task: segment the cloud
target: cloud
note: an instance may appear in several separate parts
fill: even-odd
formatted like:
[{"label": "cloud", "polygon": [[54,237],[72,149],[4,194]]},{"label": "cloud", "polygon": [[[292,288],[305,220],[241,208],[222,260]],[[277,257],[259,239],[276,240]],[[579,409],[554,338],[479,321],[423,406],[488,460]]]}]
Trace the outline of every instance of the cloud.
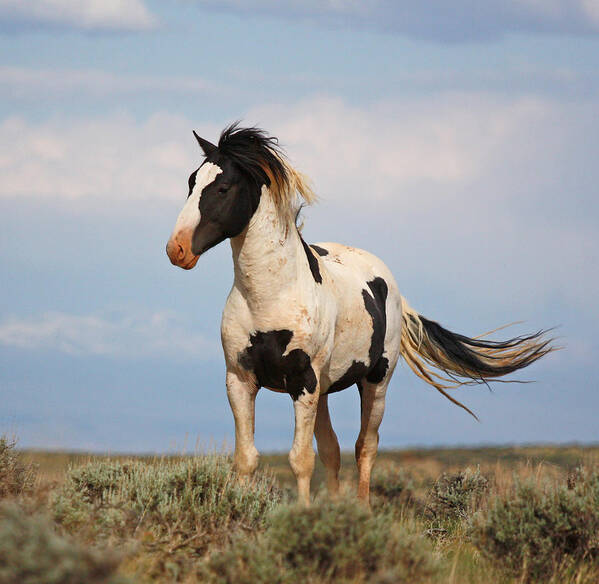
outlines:
[{"label": "cloud", "polygon": [[299,19],[335,27],[372,30],[386,33],[404,35],[412,38],[446,42],[482,41],[495,40],[509,33],[540,33],[578,35],[599,34],[599,9],[595,0],[492,0],[482,3],[473,3],[469,0],[455,0],[451,2],[440,0],[424,3],[415,3],[408,0],[370,0],[363,2],[352,0],[327,0],[323,2],[315,0],[251,0],[195,0],[199,5],[210,10],[281,18],[295,21]]},{"label": "cloud", "polygon": [[149,198],[182,199],[187,193],[187,178],[190,172],[199,165],[200,153],[191,131],[195,126],[183,117],[156,113],[140,123],[128,115],[116,114],[100,118],[77,120],[55,120],[34,124],[18,117],[10,117],[0,123],[0,168],[3,178],[0,188],[0,196],[42,196],[74,199],[100,197],[104,200],[124,202],[130,200],[137,201]]},{"label": "cloud", "polygon": [[[245,116],[246,123],[256,123],[280,138],[292,160],[315,180],[316,189],[328,201],[359,202],[366,192],[377,201],[391,201],[399,207],[426,210],[459,195],[463,205],[465,196],[492,204],[499,200],[519,199],[524,184],[530,197],[540,199],[551,185],[559,184],[565,176],[592,184],[598,175],[589,157],[599,132],[595,102],[564,102],[533,96],[514,97],[478,92],[437,92],[429,97],[421,95],[371,103],[366,107],[356,107],[339,98],[314,97],[287,104],[271,103],[251,110]],[[54,119],[35,124],[17,116],[0,120],[0,197],[35,196],[132,201],[148,198],[179,200],[186,193],[186,177],[202,160],[190,130],[195,128],[214,142],[221,128],[213,124],[196,125],[184,117],[159,112],[140,121],[121,113],[86,119]],[[429,193],[423,197],[403,196],[409,192]]]},{"label": "cloud", "polygon": [[[289,104],[268,104],[247,112],[245,122],[258,124],[278,136],[296,166],[313,178],[316,190],[329,210],[329,221],[339,213],[354,217],[359,214],[391,235],[405,266],[444,278],[447,286],[461,286],[455,255],[470,278],[477,277],[470,266],[483,266],[490,293],[506,304],[512,301],[495,279],[509,263],[510,288],[517,297],[535,298],[538,290],[547,290],[599,319],[596,304],[591,301],[599,287],[594,250],[599,246],[599,206],[594,197],[599,174],[594,158],[598,146],[599,127],[595,101],[558,101],[536,96],[513,97],[475,92],[442,92],[429,96],[407,97],[357,107],[337,98],[316,97]],[[0,197],[58,197],[85,202],[118,205],[119,213],[137,209],[141,200],[171,201],[176,209],[184,200],[187,175],[199,164],[200,156],[190,130],[195,126],[184,117],[158,114],[141,121],[120,114],[89,120],[53,120],[37,125],[18,118],[9,118],[0,123]],[[220,129],[212,124],[197,128],[206,138],[216,140]],[[356,236],[338,229],[336,237],[349,242]],[[438,257],[436,266],[421,264],[421,257]],[[320,209],[310,216],[323,216]],[[331,234],[315,235],[322,240]]]},{"label": "cloud", "polygon": [[[396,200],[401,207],[429,208],[426,200],[399,200],[406,190],[428,190],[430,203],[437,206],[440,198],[449,197],[478,181],[501,178],[508,168],[511,180],[518,173],[525,173],[528,189],[542,186],[552,173],[558,174],[563,154],[576,148],[575,134],[596,125],[593,104],[564,103],[532,96],[515,98],[475,92],[444,92],[429,96],[420,96],[373,103],[367,108],[353,106],[340,99],[317,97],[286,105],[267,105],[253,109],[247,115],[248,122],[262,125],[278,136],[300,168],[318,178],[317,191],[340,200],[360,200],[365,194],[379,200]],[[505,176],[499,183],[476,196],[510,198],[510,191],[497,192],[506,184]]]},{"label": "cloud", "polygon": [[107,316],[97,315],[76,315],[59,312],[49,312],[37,318],[26,318],[10,317],[0,323],[0,344],[21,349],[44,349],[54,350],[73,355],[88,355],[130,358],[135,357],[166,357],[180,359],[192,358],[205,360],[216,357],[217,351],[215,344],[205,339],[200,335],[189,332],[181,317],[169,312],[158,312],[143,314],[120,314]]},{"label": "cloud", "polygon": [[199,78],[154,76],[150,75],[119,74],[97,70],[53,69],[35,69],[19,67],[0,66],[0,93],[15,98],[32,97],[38,99],[41,93],[46,98],[51,96],[60,97],[67,94],[88,95],[94,97],[129,94],[148,93],[155,95],[159,93],[180,94],[204,94],[219,91],[215,85]]},{"label": "cloud", "polygon": [[[525,314],[534,309],[539,297],[580,309],[593,321],[599,320],[595,299],[599,286],[595,249],[599,248],[599,207],[595,195],[599,172],[593,159],[598,147],[599,125],[594,102],[563,102],[531,96],[514,98],[480,93],[448,93],[371,104],[368,109],[352,106],[339,99],[317,98],[290,105],[263,106],[248,113],[248,121],[264,126],[280,137],[297,167],[315,179],[315,188],[334,215],[328,217],[336,237],[351,237],[335,226],[348,218],[355,227],[362,222],[367,240],[352,242],[379,248],[413,274],[420,274],[441,289],[462,290],[465,281],[481,280],[482,303],[513,305],[514,298],[529,299]],[[563,321],[556,315],[546,326]],[[320,241],[333,237],[325,232]],[[509,285],[500,274],[510,279]]]},{"label": "cloud", "polygon": [[13,33],[33,28],[49,28],[112,32],[144,31],[157,27],[157,18],[151,13],[142,0],[0,0],[0,30]]},{"label": "cloud", "polygon": [[[340,189],[350,198],[369,188],[380,198],[390,197],[406,182],[421,180],[459,182],[481,172],[486,153],[502,140],[501,129],[491,132],[481,120],[491,111],[479,103],[477,112],[457,102],[443,105],[442,101],[380,104],[368,110],[353,108],[339,100],[318,98],[287,106],[270,106],[250,112],[249,118],[257,119],[289,145],[289,153],[318,178],[320,188],[334,196]],[[175,199],[182,196],[188,174],[198,165],[200,157],[190,131],[195,126],[183,117],[164,114],[156,114],[139,123],[126,115],[113,115],[102,118],[72,121],[54,120],[34,125],[20,118],[8,118],[0,123],[0,168],[3,178],[0,188],[0,196],[43,196],[72,198],[101,197],[105,199],[136,200],[147,198]],[[495,106],[493,113],[496,128],[503,124],[519,125],[533,104]],[[219,128],[199,128],[214,140]],[[365,165],[366,156],[372,159]]]}]

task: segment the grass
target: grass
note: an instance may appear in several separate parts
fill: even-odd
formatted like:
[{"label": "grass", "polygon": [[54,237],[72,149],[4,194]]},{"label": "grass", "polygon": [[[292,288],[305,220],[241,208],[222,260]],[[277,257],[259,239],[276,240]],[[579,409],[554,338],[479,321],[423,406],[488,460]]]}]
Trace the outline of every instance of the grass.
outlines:
[{"label": "grass", "polygon": [[[587,584],[599,582],[599,447],[540,447],[382,451],[372,476],[372,513],[355,502],[355,474],[353,456],[343,454],[342,497],[333,503],[323,493],[324,470],[318,462],[313,483],[316,499],[308,511],[295,505],[294,480],[285,455],[264,455],[261,469],[250,482],[241,482],[236,476],[229,457],[222,455],[178,457],[109,457],[70,453],[17,452],[14,442],[4,439],[0,446],[0,490],[5,501],[0,509],[0,549],[11,550],[7,577],[0,557],[0,582],[51,582],[52,565],[64,570],[58,582],[126,582],[288,583],[297,582],[465,584],[533,582]],[[23,566],[35,576],[30,581],[14,574]]]}]

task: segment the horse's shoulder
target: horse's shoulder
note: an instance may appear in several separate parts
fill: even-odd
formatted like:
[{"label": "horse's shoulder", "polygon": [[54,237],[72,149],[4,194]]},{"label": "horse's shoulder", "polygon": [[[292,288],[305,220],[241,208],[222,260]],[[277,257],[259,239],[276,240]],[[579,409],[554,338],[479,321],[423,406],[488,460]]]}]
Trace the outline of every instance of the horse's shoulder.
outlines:
[{"label": "horse's shoulder", "polygon": [[252,316],[247,301],[239,290],[234,285],[228,296],[223,310],[221,324],[221,334],[225,335],[226,333],[243,334],[252,328]]}]

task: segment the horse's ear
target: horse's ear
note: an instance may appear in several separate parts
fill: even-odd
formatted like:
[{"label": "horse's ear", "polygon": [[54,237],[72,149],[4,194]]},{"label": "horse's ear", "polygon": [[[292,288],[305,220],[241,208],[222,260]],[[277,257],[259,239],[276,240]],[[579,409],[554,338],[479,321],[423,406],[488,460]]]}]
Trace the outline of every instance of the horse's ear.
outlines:
[{"label": "horse's ear", "polygon": [[194,130],[193,133],[205,155],[208,156],[216,150],[217,150],[217,146],[206,140],[200,137]]}]

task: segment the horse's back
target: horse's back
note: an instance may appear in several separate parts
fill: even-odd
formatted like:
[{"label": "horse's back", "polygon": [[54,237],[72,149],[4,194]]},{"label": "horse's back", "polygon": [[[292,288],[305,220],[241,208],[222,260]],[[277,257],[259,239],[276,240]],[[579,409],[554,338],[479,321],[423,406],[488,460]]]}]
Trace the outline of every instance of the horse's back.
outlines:
[{"label": "horse's back", "polygon": [[[316,243],[312,246],[320,250],[319,255],[334,283],[343,288],[354,283],[358,285],[360,290],[364,288],[364,284],[377,278],[384,279],[388,292],[388,299],[400,305],[400,296],[397,284],[390,270],[381,259],[368,251],[334,242]],[[323,251],[328,252],[323,255]]]},{"label": "horse's back", "polygon": [[[394,278],[387,266],[379,257],[365,250],[334,242],[322,242],[311,245],[317,249],[320,256],[324,261],[327,268],[335,270],[334,266],[342,266],[353,273],[366,278],[371,277],[384,277],[389,283],[389,287],[394,286],[397,288]],[[343,268],[340,272],[344,272]]]}]

